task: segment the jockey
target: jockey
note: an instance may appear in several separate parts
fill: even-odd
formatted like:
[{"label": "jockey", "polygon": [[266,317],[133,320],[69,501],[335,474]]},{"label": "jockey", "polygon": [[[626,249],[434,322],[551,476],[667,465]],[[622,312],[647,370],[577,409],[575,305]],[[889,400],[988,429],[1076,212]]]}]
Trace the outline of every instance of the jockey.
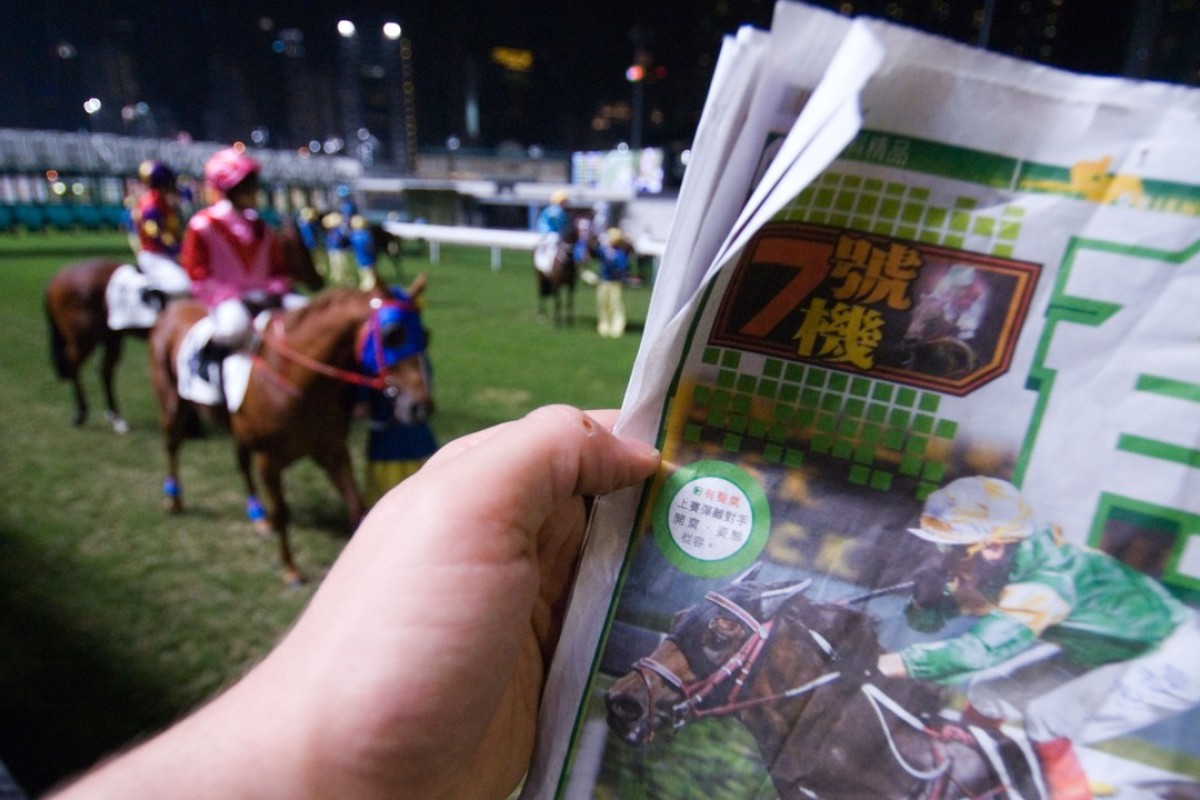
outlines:
[{"label": "jockey", "polygon": [[378,282],[376,264],[377,260],[373,234],[364,216],[356,214],[351,217],[349,241],[354,252],[358,266],[359,281],[358,286],[360,290],[371,290]]},{"label": "jockey", "polygon": [[355,283],[354,270],[352,265],[351,220],[358,212],[349,187],[342,185],[337,188],[338,204],[336,210],[330,212],[321,220],[326,232],[325,243],[329,264],[329,280],[336,285],[351,285]]},{"label": "jockey", "polygon": [[[1007,716],[1020,717],[1042,765],[1051,800],[1091,800],[1092,790],[1074,750],[1074,743],[1088,745],[1129,732],[1200,705],[1200,675],[1190,662],[1200,650],[1200,617],[1156,581],[1107,554],[1068,543],[1055,525],[1040,524],[1015,485],[995,478],[975,476],[958,479],[929,495],[914,535],[938,545],[949,558],[942,568],[920,574],[906,614],[915,630],[936,631],[952,617],[967,615],[975,620],[948,638],[911,644],[878,660],[881,673],[933,681],[965,682],[968,703],[963,722],[984,727],[998,727]],[[1038,655],[1053,654],[1068,677],[1049,691],[1036,680]]]},{"label": "jockey", "polygon": [[534,258],[536,268],[543,273],[548,273],[552,270],[555,258],[558,253],[562,236],[571,222],[565,207],[568,199],[568,193],[563,190],[557,190],[550,196],[550,204],[540,212],[535,224],[535,230],[543,236],[535,247]]},{"label": "jockey", "polygon": [[626,317],[623,296],[623,284],[629,269],[629,245],[625,242],[621,229],[614,227],[607,231],[599,249],[599,259],[598,282],[596,288],[598,331],[602,337],[619,338],[623,335],[626,325]]},{"label": "jockey", "polygon": [[246,347],[252,343],[252,305],[259,309],[275,305],[292,308],[304,305],[308,299],[292,292],[282,246],[274,233],[255,210],[259,189],[259,163],[235,148],[225,148],[214,154],[205,165],[205,181],[221,197],[216,203],[196,213],[188,223],[183,243],[182,262],[191,278],[193,295],[208,307],[214,328],[210,345],[201,356],[201,362],[215,362],[232,350]]},{"label": "jockey", "polygon": [[550,205],[543,209],[537,218],[535,229],[538,233],[561,235],[569,222],[569,218],[565,208],[569,196],[565,190],[557,190],[550,196]]},{"label": "jockey", "polygon": [[165,164],[156,160],[147,160],[140,165],[138,175],[147,188],[131,210],[131,221],[137,240],[136,254],[138,267],[151,282],[145,294],[152,296],[157,295],[157,303],[162,304],[169,298],[186,295],[190,288],[189,275],[177,262],[181,245],[182,223],[179,207],[175,173]]}]

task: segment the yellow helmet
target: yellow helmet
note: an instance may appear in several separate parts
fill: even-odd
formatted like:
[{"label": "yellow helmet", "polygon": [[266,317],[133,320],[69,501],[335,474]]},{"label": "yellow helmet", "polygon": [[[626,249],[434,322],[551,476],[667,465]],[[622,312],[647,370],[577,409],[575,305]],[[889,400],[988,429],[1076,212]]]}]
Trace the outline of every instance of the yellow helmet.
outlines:
[{"label": "yellow helmet", "polygon": [[562,205],[566,203],[569,197],[568,192],[560,189],[553,192],[550,197],[550,203],[556,205]]},{"label": "yellow helmet", "polygon": [[932,493],[926,500],[918,528],[910,528],[909,532],[925,540],[942,545],[973,545],[985,542],[1012,542],[1027,538],[1034,532],[1033,515],[1031,508],[1014,485],[1004,480],[982,476],[960,478]]},{"label": "yellow helmet", "polygon": [[606,233],[610,244],[615,246],[621,243],[624,237],[622,232],[618,227],[608,228]]}]

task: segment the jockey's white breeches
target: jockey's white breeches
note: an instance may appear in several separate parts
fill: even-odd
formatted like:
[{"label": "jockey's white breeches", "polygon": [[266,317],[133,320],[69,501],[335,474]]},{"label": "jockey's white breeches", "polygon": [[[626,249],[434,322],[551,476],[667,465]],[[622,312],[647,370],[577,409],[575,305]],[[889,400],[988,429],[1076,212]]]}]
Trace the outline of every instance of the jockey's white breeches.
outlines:
[{"label": "jockey's white breeches", "polygon": [[[216,344],[233,349],[240,349],[249,344],[251,337],[252,318],[249,309],[241,299],[231,298],[218,304],[210,313],[213,323],[212,341]],[[296,292],[283,295],[282,302],[284,310],[291,310],[308,304],[309,298]]]},{"label": "jockey's white breeches", "polygon": [[165,254],[139,250],[137,254],[137,261],[139,269],[147,276],[152,286],[171,296],[188,294],[191,286],[191,281],[185,269],[175,261]]}]

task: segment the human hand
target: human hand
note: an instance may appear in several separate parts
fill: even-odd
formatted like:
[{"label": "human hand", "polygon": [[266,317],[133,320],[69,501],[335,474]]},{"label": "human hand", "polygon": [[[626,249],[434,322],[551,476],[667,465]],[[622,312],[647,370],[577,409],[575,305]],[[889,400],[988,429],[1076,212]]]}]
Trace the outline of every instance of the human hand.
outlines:
[{"label": "human hand", "polygon": [[877,663],[877,667],[880,673],[889,677],[908,677],[907,669],[900,654],[898,653],[885,653],[880,656]]},{"label": "human hand", "polygon": [[170,775],[172,797],[504,798],[521,779],[530,758],[545,666],[555,643],[586,520],[583,498],[630,486],[652,474],[660,457],[649,446],[616,438],[609,431],[616,412],[585,413],[557,405],[450,443],[376,505],[345,549],[293,630],[267,659],[224,695],[162,736],[81,782],[82,796],[154,797],[147,775]]}]

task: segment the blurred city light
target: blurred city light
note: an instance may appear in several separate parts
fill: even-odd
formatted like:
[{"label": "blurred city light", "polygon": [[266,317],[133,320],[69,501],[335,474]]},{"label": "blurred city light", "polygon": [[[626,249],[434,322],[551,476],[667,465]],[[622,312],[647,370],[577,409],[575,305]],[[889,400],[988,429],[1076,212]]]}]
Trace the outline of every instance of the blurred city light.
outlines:
[{"label": "blurred city light", "polygon": [[390,20],[383,25],[383,35],[388,39],[393,41],[398,40],[401,36],[402,30],[400,24]]},{"label": "blurred city light", "polygon": [[94,115],[100,111],[102,107],[102,103],[100,99],[93,97],[86,100],[83,105],[85,112],[90,115]]},{"label": "blurred city light", "polygon": [[356,32],[356,26],[352,21],[343,19],[337,23],[337,28],[338,32],[342,37],[347,38],[353,37]]}]

